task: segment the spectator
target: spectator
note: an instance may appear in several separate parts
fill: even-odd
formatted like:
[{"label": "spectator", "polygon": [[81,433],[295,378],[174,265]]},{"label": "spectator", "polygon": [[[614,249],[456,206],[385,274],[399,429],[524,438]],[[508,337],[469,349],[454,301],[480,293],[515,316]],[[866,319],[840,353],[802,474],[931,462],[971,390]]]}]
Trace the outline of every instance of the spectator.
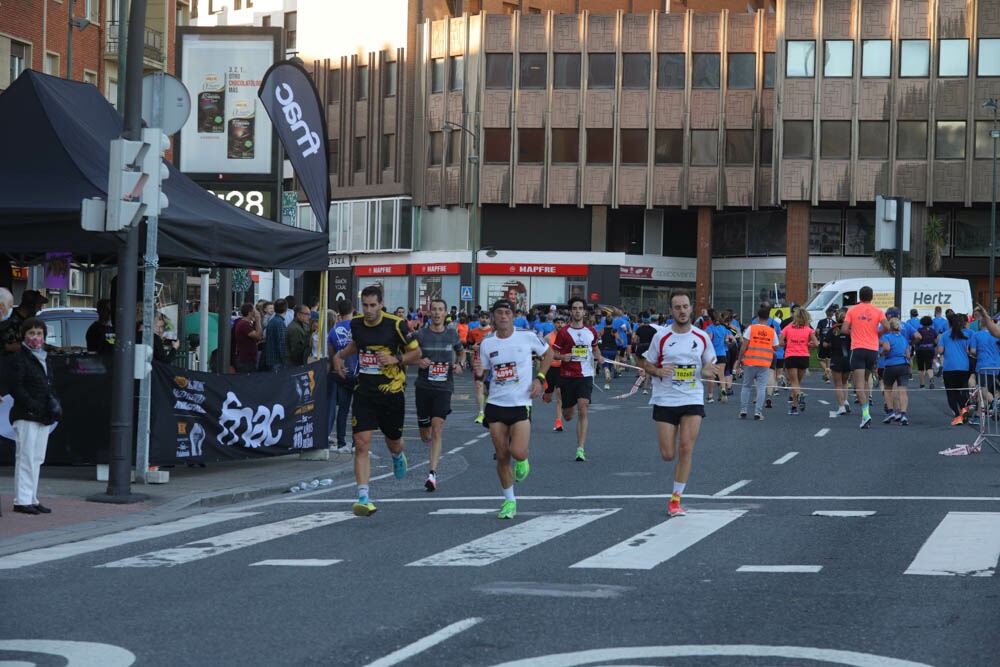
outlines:
[{"label": "spectator", "polygon": [[[346,429],[348,414],[353,396],[358,366],[358,358],[356,354],[344,359],[345,376],[343,378],[332,370],[332,364],[328,375],[329,437],[330,445],[335,443],[338,449],[346,449]],[[343,300],[337,302],[338,321],[331,329],[327,340],[328,354],[330,358],[345,348],[352,341],[351,322],[354,312],[351,302]]]},{"label": "spectator", "polygon": [[11,311],[7,318],[0,326],[0,344],[5,352],[16,353],[20,351],[22,339],[22,324],[28,319],[35,316],[44,304],[48,303],[48,299],[35,290],[27,290],[23,293],[20,305]]},{"label": "spectator", "polygon": [[114,352],[115,332],[112,322],[112,316],[113,310],[109,299],[102,299],[97,302],[97,319],[88,329],[86,333],[87,351],[101,354],[110,354]]},{"label": "spectator", "polygon": [[312,311],[305,305],[296,307],[293,323],[288,325],[285,336],[285,348],[287,364],[294,366],[301,366],[307,363],[311,351],[310,334],[310,323]]},{"label": "spectator", "polygon": [[294,319],[297,301],[294,295],[285,296],[286,310],[283,316],[286,327],[290,325]]},{"label": "spectator", "polygon": [[262,314],[255,311],[253,305],[245,302],[240,309],[241,318],[234,324],[234,366],[237,373],[251,373],[256,369],[258,358],[258,345],[263,339]]},{"label": "spectator", "polygon": [[283,299],[279,299],[274,302],[275,314],[270,320],[265,333],[265,341],[261,364],[261,371],[279,370],[286,364],[285,349],[285,342],[286,330],[285,317],[288,303]]}]

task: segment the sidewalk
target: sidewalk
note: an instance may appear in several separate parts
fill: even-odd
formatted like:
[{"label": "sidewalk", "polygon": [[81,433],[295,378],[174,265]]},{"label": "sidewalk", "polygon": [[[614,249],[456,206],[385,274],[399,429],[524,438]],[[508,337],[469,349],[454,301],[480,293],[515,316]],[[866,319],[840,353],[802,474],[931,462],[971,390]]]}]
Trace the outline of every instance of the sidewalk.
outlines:
[{"label": "sidewalk", "polygon": [[221,506],[284,493],[296,484],[330,478],[336,484],[353,480],[353,452],[347,449],[342,451],[331,450],[327,461],[301,460],[297,454],[256,460],[241,460],[210,463],[204,468],[189,468],[183,465],[168,469],[171,477],[167,484],[132,483],[131,492],[148,496],[146,501],[129,504],[110,504],[87,501],[87,497],[107,491],[108,483],[97,481],[95,466],[65,467],[42,466],[39,485],[39,500],[52,510],[52,514],[28,515],[13,512],[13,470],[11,466],[0,467],[0,554],[15,552],[47,545],[156,522],[158,518],[187,508]]}]

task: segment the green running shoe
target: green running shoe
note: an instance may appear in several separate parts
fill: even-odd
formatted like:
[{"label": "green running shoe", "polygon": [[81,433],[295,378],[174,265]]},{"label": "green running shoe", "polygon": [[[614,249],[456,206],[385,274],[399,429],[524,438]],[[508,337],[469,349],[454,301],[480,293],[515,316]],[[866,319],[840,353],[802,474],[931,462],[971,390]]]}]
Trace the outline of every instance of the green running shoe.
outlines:
[{"label": "green running shoe", "polygon": [[474,423],[481,424],[483,423],[484,417],[484,413],[480,412],[474,420]]},{"label": "green running shoe", "polygon": [[405,477],[407,470],[407,462],[405,453],[398,458],[393,458],[392,463],[394,476],[398,479]]},{"label": "green running shoe", "polygon": [[585,462],[586,460],[585,451],[583,447],[578,447],[576,451],[576,462]]},{"label": "green running shoe", "polygon": [[516,513],[516,501],[505,501],[498,515],[498,519],[513,519]]},{"label": "green running shoe", "polygon": [[514,470],[514,478],[515,482],[523,482],[527,477],[530,472],[530,462],[526,459],[522,461],[515,461]]},{"label": "green running shoe", "polygon": [[353,506],[353,514],[360,517],[366,517],[370,516],[376,512],[376,508],[367,497],[360,497],[357,502]]}]

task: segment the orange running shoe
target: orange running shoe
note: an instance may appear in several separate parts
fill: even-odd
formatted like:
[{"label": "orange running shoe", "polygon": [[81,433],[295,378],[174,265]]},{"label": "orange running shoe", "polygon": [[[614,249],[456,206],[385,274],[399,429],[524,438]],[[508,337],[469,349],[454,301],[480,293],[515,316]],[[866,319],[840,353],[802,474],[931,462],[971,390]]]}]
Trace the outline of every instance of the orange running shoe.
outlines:
[{"label": "orange running shoe", "polygon": [[685,509],[680,504],[680,496],[675,494],[671,496],[668,505],[668,513],[670,517],[684,516],[686,513]]}]

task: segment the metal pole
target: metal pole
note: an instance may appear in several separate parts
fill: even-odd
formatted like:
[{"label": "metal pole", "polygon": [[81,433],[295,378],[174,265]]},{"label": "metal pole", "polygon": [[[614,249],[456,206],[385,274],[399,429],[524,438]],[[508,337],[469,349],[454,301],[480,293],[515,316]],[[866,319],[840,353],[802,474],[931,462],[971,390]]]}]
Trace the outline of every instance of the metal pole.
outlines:
[{"label": "metal pole", "polygon": [[[128,81],[127,62],[127,46],[128,42],[127,25],[127,19],[129,11],[129,0],[118,0],[118,55],[117,82],[118,88],[116,109],[124,116],[126,100],[126,86]],[[138,71],[141,76],[141,66]]]},{"label": "metal pole", "polygon": [[200,275],[199,329],[199,357],[198,370],[204,372],[208,371],[209,354],[208,350],[209,330],[209,289],[210,268],[199,269]]},{"label": "metal pole", "polygon": [[72,81],[73,42],[74,12],[74,7],[76,0],[70,0],[69,6],[68,29],[68,38],[67,59],[66,78]]},{"label": "metal pole", "polygon": [[896,209],[895,222],[895,270],[894,274],[895,278],[894,286],[895,290],[894,300],[895,306],[899,313],[902,314],[902,293],[904,245],[904,197],[894,197]]},{"label": "metal pole", "polygon": [[1000,139],[1000,129],[998,129],[998,115],[997,100],[992,98],[993,118],[993,125],[991,136],[993,145],[991,205],[990,228],[991,232],[989,290],[990,298],[988,309],[991,315],[996,313],[996,304],[994,291],[996,251],[996,231],[997,181],[998,139]]},{"label": "metal pole", "polygon": [[481,233],[479,213],[479,155],[478,138],[476,134],[471,132],[473,141],[473,153],[470,157],[469,161],[473,169],[472,218],[473,249],[472,264],[472,292],[473,298],[471,311],[475,312],[475,306],[480,303],[478,284],[478,254],[481,243]]}]

